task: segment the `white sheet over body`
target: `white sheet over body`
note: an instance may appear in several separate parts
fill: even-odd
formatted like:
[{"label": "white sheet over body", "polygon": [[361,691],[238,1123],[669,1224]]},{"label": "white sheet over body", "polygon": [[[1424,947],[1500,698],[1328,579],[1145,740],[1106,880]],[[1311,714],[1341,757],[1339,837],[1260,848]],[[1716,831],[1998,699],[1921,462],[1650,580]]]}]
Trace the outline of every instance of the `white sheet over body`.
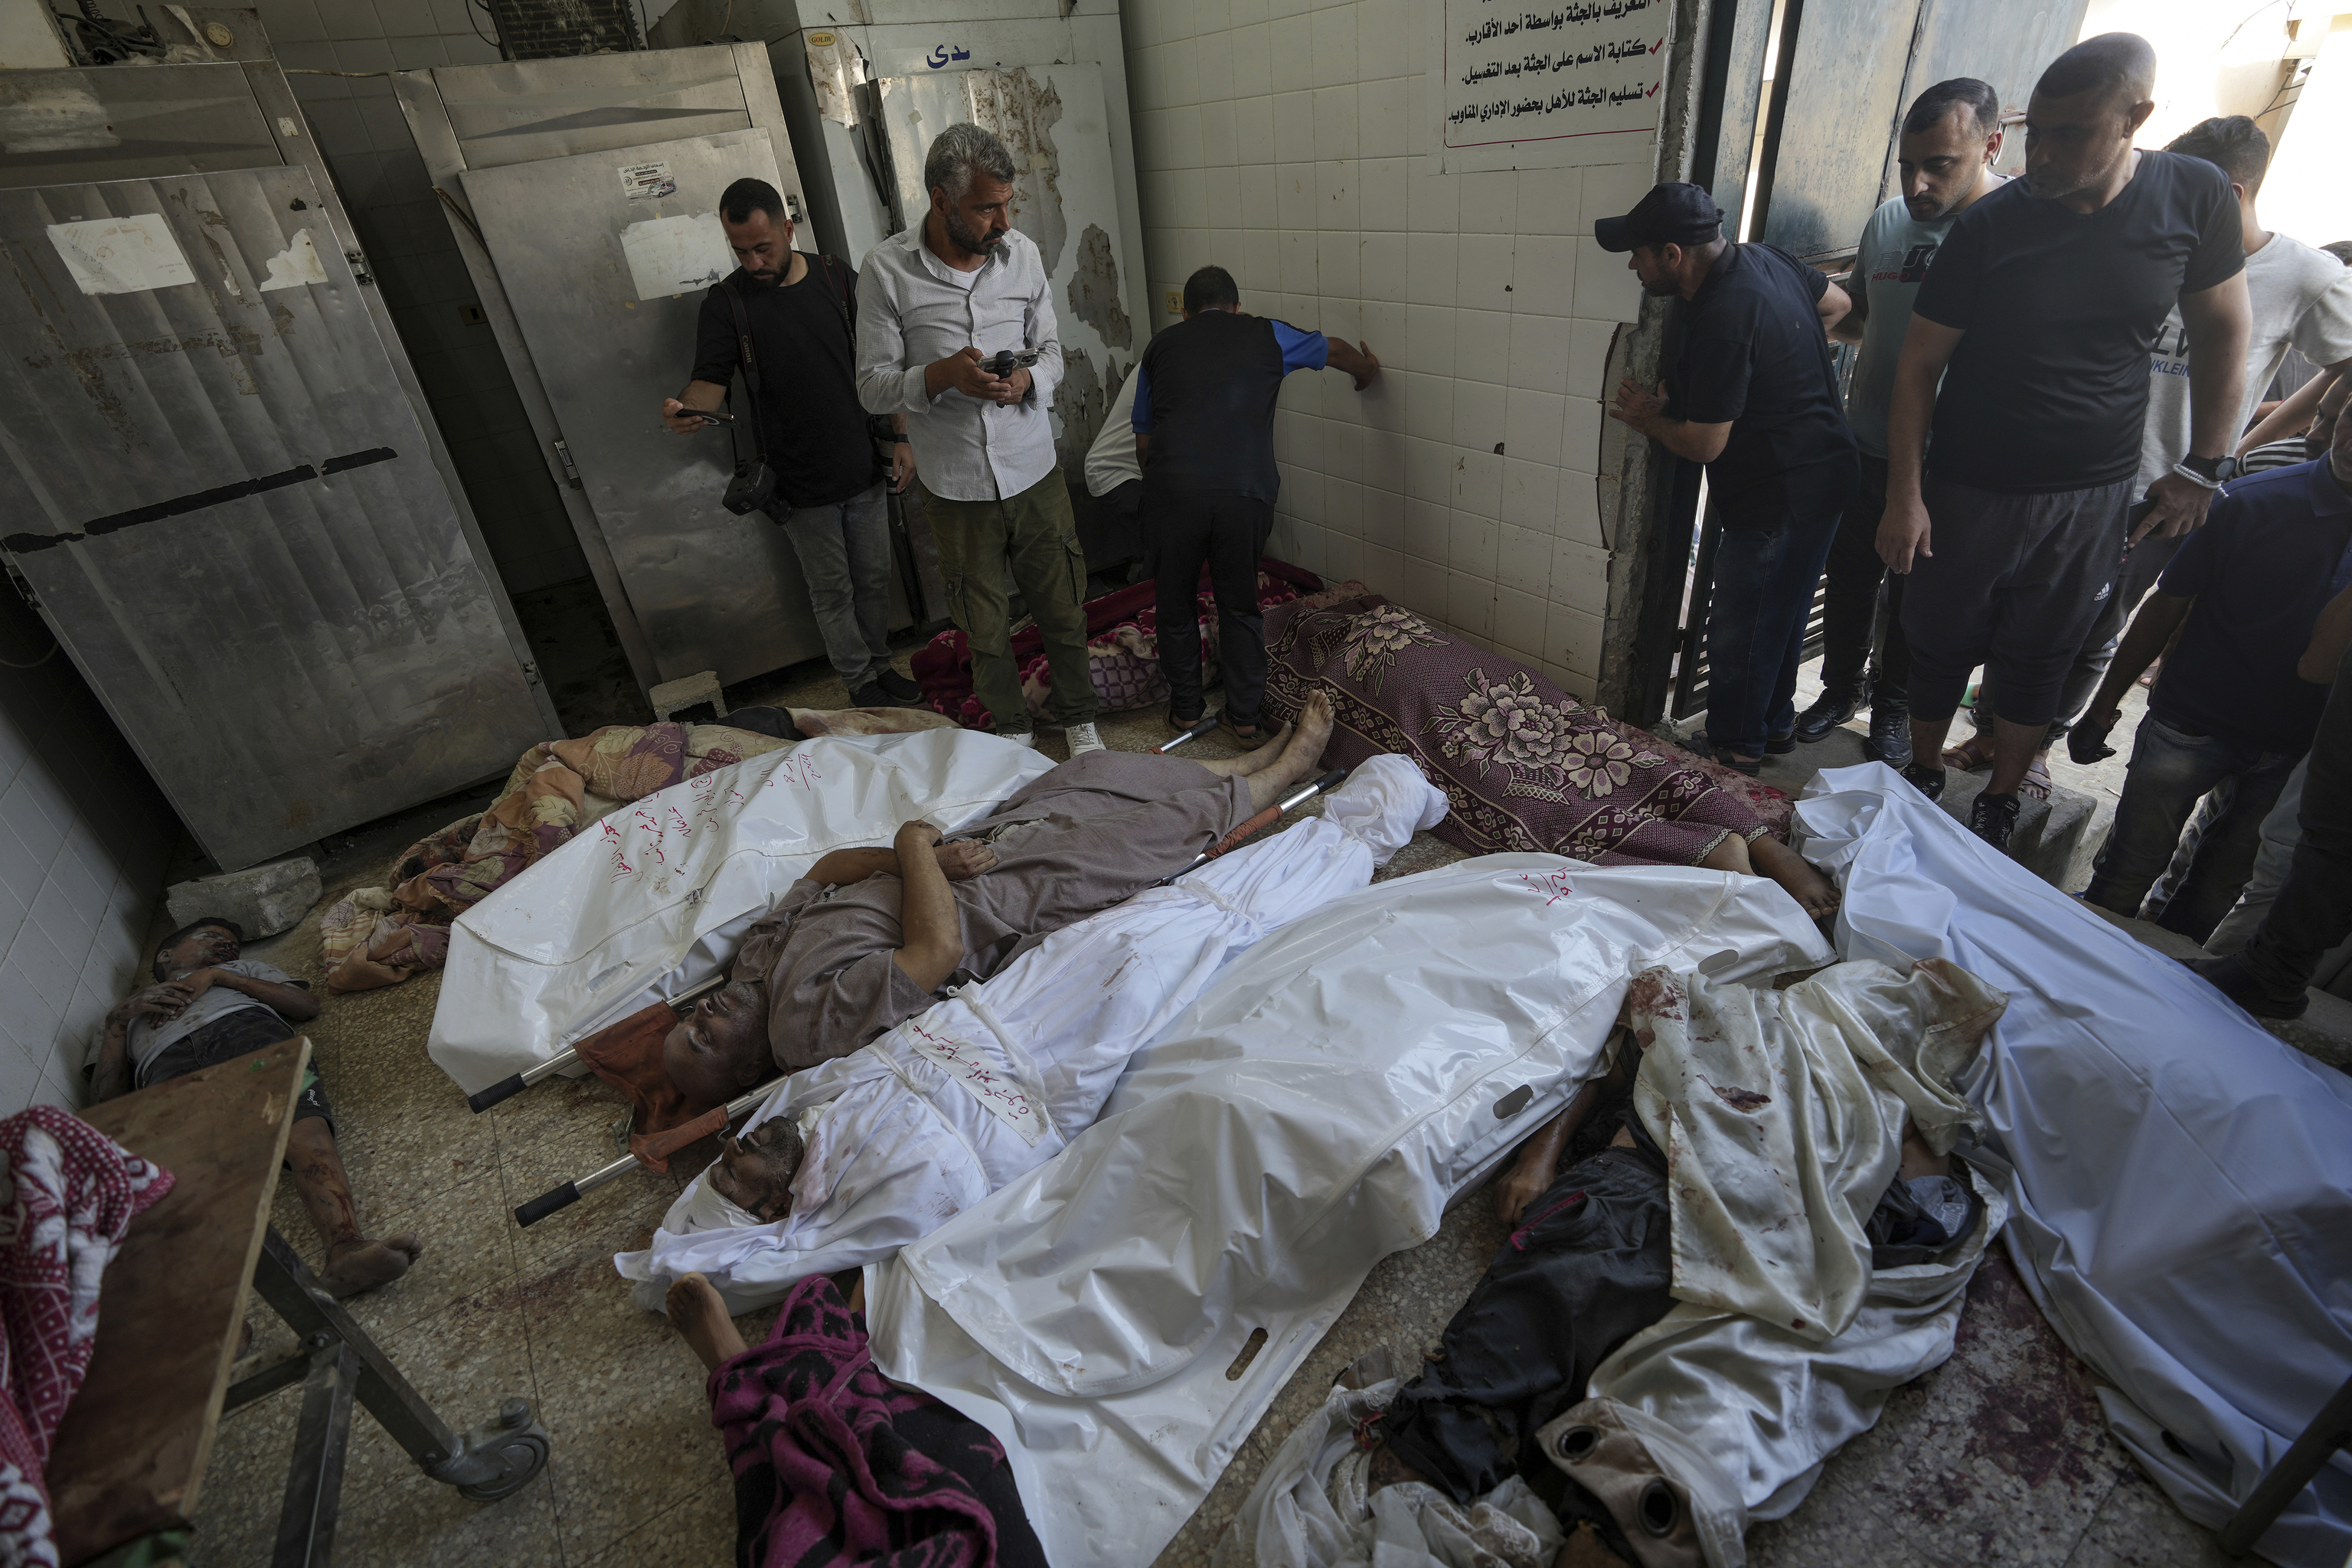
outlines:
[{"label": "white sheet over body", "polygon": [[541,1062],[621,1016],[718,973],[736,933],[823,855],[837,847],[887,843],[903,821],[922,816],[949,830],[978,818],[1055,764],[1033,749],[971,731],[936,730],[907,734],[811,739],[675,785],[604,818],[458,918],[453,927],[427,1053],[469,1095]]},{"label": "white sheet over body", "polygon": [[[1300,921],[1232,963],[1194,1006],[1136,1057],[1097,1123],[1059,1156],[866,1272],[874,1359],[890,1377],[928,1390],[989,1427],[1005,1446],[1024,1497],[1053,1500],[1032,1512],[1048,1557],[1060,1567],[1148,1563],[1198,1504],[1254,1423],[1381,1258],[1433,1235],[1445,1206],[1559,1108],[1592,1069],[1633,973],[1657,963],[1733,980],[1826,963],[1829,947],[1790,896],[1769,881],[1692,868],[1593,868],[1552,856],[1502,854],[1371,887]],[[1258,1330],[1265,1340],[1244,1367],[1234,1363]]]},{"label": "white sheet over body", "polygon": [[[2218,1527],[2280,1457],[2352,1364],[2352,1080],[2271,1037],[2204,983],[1983,845],[1879,763],[1821,773],[1798,808],[1809,857],[1845,873],[1840,945],[1853,957],[1948,957],[2010,995],[2010,1005],[1967,1089],[1987,1116],[1989,1145],[1976,1157],[2000,1173],[2013,1208],[2008,1245],[2059,1334],[2113,1385],[2100,1391],[2113,1430],[2193,1520]],[[2289,1568],[2339,1568],[2352,1546],[2352,1457],[2339,1455],[2257,1546]]]},{"label": "white sheet over body", "polygon": [[1202,993],[1223,964],[1282,926],[1369,882],[1373,869],[1445,814],[1445,799],[1404,757],[1370,758],[1326,802],[1323,814],[1055,933],[983,984],[970,986],[849,1056],[791,1076],[745,1124],[817,1110],[788,1216],[762,1225],[709,1189],[706,1171],[673,1204],[647,1249],[614,1258],[640,1305],[659,1311],[667,1283],[691,1270],[705,1274],[739,1314],[781,1300],[797,1279],[881,1259],[1054,1155],[1093,1121],[1131,1055]]}]

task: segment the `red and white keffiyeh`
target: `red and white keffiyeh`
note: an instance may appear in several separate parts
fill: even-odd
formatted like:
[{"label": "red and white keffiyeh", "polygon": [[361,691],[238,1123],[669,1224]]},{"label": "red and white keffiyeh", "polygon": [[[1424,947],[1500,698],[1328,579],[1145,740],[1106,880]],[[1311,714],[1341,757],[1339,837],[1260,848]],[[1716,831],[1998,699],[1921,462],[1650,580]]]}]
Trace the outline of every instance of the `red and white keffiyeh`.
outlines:
[{"label": "red and white keffiyeh", "polygon": [[0,1375],[7,1396],[0,1402],[0,1568],[58,1564],[44,1471],[58,1423],[87,1373],[97,1327],[100,1279],[133,1218],[170,1192],[173,1173],[132,1155],[66,1110],[38,1106],[0,1121]]}]

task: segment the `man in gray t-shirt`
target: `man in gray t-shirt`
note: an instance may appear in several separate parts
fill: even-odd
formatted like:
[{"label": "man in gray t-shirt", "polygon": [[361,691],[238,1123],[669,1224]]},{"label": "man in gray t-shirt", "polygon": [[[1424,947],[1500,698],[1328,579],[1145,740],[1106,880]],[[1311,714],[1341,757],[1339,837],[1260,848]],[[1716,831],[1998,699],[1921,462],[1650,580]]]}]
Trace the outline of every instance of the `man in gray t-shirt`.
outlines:
[{"label": "man in gray t-shirt", "polygon": [[1898,150],[1900,193],[1878,207],[1865,226],[1846,290],[1854,306],[1830,331],[1833,339],[1860,345],[1848,388],[1847,416],[1860,450],[1863,482],[1843,518],[1827,560],[1822,696],[1797,719],[1794,739],[1810,744],[1851,719],[1867,699],[1873,705],[1868,754],[1899,767],[1910,762],[1907,698],[1908,654],[1900,626],[1901,576],[1890,576],[1874,543],[1885,504],[1887,470],[1886,421],[1895,368],[1916,295],[1934,255],[1962,211],[2002,183],[1991,171],[2002,145],[1998,93],[1983,81],[1964,78],[1937,83],[1920,95],[1905,116]]},{"label": "man in gray t-shirt", "polygon": [[[226,919],[207,918],[172,933],[159,942],[150,966],[154,984],[137,991],[109,1011],[92,1077],[91,1100],[103,1100],[191,1074],[294,1037],[320,1010],[307,985],[268,964],[241,956],[242,929]],[[318,1282],[339,1299],[397,1279],[421,1254],[421,1242],[411,1233],[377,1240],[363,1237],[334,1135],[331,1114],[312,1069],[298,1096],[284,1157],[325,1249]]]}]

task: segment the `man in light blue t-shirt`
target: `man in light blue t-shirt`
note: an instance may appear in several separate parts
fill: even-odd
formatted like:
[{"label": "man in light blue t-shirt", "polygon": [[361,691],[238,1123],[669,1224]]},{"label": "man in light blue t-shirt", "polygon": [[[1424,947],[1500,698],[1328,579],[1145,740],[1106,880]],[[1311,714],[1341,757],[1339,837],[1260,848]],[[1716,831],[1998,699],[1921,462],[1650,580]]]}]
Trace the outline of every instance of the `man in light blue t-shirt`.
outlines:
[{"label": "man in light blue t-shirt", "polygon": [[1879,206],[1865,226],[1847,289],[1854,308],[1830,330],[1832,339],[1860,344],[1849,387],[1846,412],[1861,454],[1861,489],[1841,522],[1827,562],[1822,696],[1796,721],[1795,739],[1811,743],[1851,719],[1867,699],[1872,704],[1869,754],[1900,768],[1911,761],[1907,702],[1908,654],[1900,626],[1901,576],[1891,577],[1874,545],[1887,480],[1886,422],[1896,366],[1916,295],[1936,251],[1962,211],[2003,182],[1991,172],[2001,148],[1999,95],[1987,82],[1963,77],[1937,83],[1922,92],[1905,116],[1898,150],[1900,194]]}]

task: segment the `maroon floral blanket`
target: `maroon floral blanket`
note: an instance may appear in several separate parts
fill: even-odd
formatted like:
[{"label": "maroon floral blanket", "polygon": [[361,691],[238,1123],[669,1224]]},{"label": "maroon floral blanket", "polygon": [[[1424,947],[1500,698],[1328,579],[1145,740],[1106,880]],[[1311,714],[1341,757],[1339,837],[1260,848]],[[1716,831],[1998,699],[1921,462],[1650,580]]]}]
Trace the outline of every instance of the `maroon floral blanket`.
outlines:
[{"label": "maroon floral blanket", "polygon": [[[1089,670],[1099,712],[1120,712],[1167,701],[1168,689],[1158,664],[1156,586],[1148,581],[1087,601]],[[995,720],[973,695],[968,639],[961,630],[950,627],[912,656],[911,671],[930,707],[969,729],[992,730]],[[1013,636],[1011,648],[1020,666],[1023,692],[1034,721],[1044,722],[1051,700],[1051,674],[1044,652],[1042,633],[1032,624]],[[1263,556],[1259,563],[1258,604],[1262,612],[1324,587],[1316,574]],[[1197,599],[1204,682],[1215,678],[1217,637],[1213,598],[1204,567]]]},{"label": "maroon floral blanket", "polygon": [[1785,837],[1791,803],[1778,791],[1709,763],[1581,703],[1516,659],[1442,633],[1426,620],[1368,590],[1323,605],[1359,584],[1269,611],[1267,712],[1279,721],[1295,718],[1308,692],[1319,686],[1333,701],[1338,721],[1325,763],[1349,767],[1379,752],[1408,754],[1448,796],[1451,811],[1435,834],[1471,853],[1536,851],[1567,855],[1602,865],[1695,864],[1730,835]]}]

